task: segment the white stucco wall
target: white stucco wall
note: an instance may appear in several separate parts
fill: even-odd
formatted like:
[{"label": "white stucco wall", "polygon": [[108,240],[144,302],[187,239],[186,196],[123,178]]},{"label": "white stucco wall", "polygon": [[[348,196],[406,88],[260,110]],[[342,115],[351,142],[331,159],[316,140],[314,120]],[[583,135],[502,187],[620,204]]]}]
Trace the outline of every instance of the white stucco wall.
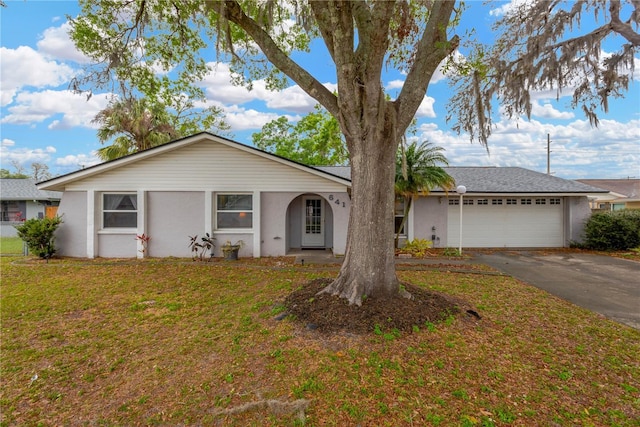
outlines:
[{"label": "white stucco wall", "polygon": [[[446,198],[439,196],[433,196],[429,197],[420,197],[416,198],[413,204],[413,215],[412,233],[414,239],[421,239],[432,240],[432,235],[435,234],[436,238],[433,242],[434,247],[445,247],[447,240],[447,209],[448,207]],[[435,231],[431,228],[435,227]]]},{"label": "white stucco wall", "polygon": [[572,242],[576,242],[580,243],[584,241],[584,229],[586,221],[591,217],[591,210],[589,206],[588,198],[585,196],[580,196],[578,197],[569,197],[569,203],[564,204],[569,206],[569,213],[565,216],[569,223],[565,225],[565,230],[567,230],[568,240],[565,245],[566,247]]},{"label": "white stucco wall", "polygon": [[87,194],[84,190],[76,192],[65,192],[61,200],[58,210],[58,215],[61,216],[63,222],[56,232],[56,247],[60,256],[75,257],[87,257]]},{"label": "white stucco wall", "polygon": [[262,235],[261,238],[261,254],[264,256],[281,256],[285,255],[289,248],[287,244],[289,236],[286,219],[287,215],[287,209],[292,199],[296,197],[299,193],[286,193],[264,192],[261,193],[262,201],[261,205],[262,209],[261,224]]},{"label": "white stucco wall", "polygon": [[146,256],[157,257],[175,256],[180,257],[188,257],[192,255],[189,245],[189,236],[197,235],[201,237],[211,227],[207,227],[205,216],[205,192],[176,192],[154,191],[147,193],[147,217],[145,234],[151,238],[148,244]]}]

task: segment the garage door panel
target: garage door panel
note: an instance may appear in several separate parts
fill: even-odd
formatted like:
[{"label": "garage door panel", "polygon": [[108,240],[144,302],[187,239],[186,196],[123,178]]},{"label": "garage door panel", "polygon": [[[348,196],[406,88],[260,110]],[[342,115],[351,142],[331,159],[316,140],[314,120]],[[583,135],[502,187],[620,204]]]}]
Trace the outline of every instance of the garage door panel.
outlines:
[{"label": "garage door panel", "polygon": [[[544,205],[531,204],[527,205],[518,204],[508,205],[492,205],[490,198],[488,205],[477,205],[476,199],[472,205],[463,205],[463,226],[462,247],[560,247],[564,246],[563,231],[563,216],[562,207],[559,203],[551,205],[547,198]],[[450,205],[448,211],[448,246],[459,246],[459,225],[460,205]]]}]

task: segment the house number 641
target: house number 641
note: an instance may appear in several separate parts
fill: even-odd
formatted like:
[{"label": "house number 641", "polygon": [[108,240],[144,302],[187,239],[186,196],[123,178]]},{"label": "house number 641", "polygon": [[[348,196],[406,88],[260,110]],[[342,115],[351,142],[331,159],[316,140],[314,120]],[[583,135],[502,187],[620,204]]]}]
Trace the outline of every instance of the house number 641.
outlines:
[{"label": "house number 641", "polygon": [[333,196],[332,194],[328,196],[328,198],[329,200],[334,202],[336,205],[340,206],[340,205],[344,208],[346,207],[346,203],[334,198],[334,194]]}]

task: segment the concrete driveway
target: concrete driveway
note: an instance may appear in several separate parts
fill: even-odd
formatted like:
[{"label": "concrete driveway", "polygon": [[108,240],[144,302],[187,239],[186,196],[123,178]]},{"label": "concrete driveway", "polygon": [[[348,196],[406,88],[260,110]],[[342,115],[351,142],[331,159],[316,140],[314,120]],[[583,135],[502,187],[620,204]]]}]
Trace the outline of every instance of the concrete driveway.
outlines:
[{"label": "concrete driveway", "polygon": [[536,252],[518,251],[507,251],[490,253],[474,253],[474,261],[488,265],[516,278],[580,306],[601,314],[616,321],[640,330],[640,263],[606,256],[587,254],[569,253],[541,254]]}]

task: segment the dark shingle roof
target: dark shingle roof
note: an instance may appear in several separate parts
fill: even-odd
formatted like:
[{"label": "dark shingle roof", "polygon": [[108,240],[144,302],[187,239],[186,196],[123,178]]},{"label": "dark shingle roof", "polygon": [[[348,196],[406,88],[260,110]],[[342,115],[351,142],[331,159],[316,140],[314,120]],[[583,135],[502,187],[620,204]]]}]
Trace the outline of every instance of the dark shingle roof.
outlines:
[{"label": "dark shingle roof", "polygon": [[583,193],[587,194],[594,193],[606,193],[607,191],[581,183],[518,167],[447,167],[447,171],[455,180],[457,185],[464,185],[469,193]]},{"label": "dark shingle roof", "polygon": [[[609,191],[578,182],[548,175],[519,167],[445,167],[444,169],[455,179],[456,185],[464,185],[469,193],[582,193],[586,194],[599,193],[605,193]],[[350,178],[350,167],[345,166],[337,167],[317,167],[317,169],[348,179]],[[433,189],[437,192],[442,190]]]},{"label": "dark shingle roof", "polygon": [[0,200],[60,200],[62,196],[61,192],[38,190],[34,179],[24,179],[2,178],[0,181]]}]

